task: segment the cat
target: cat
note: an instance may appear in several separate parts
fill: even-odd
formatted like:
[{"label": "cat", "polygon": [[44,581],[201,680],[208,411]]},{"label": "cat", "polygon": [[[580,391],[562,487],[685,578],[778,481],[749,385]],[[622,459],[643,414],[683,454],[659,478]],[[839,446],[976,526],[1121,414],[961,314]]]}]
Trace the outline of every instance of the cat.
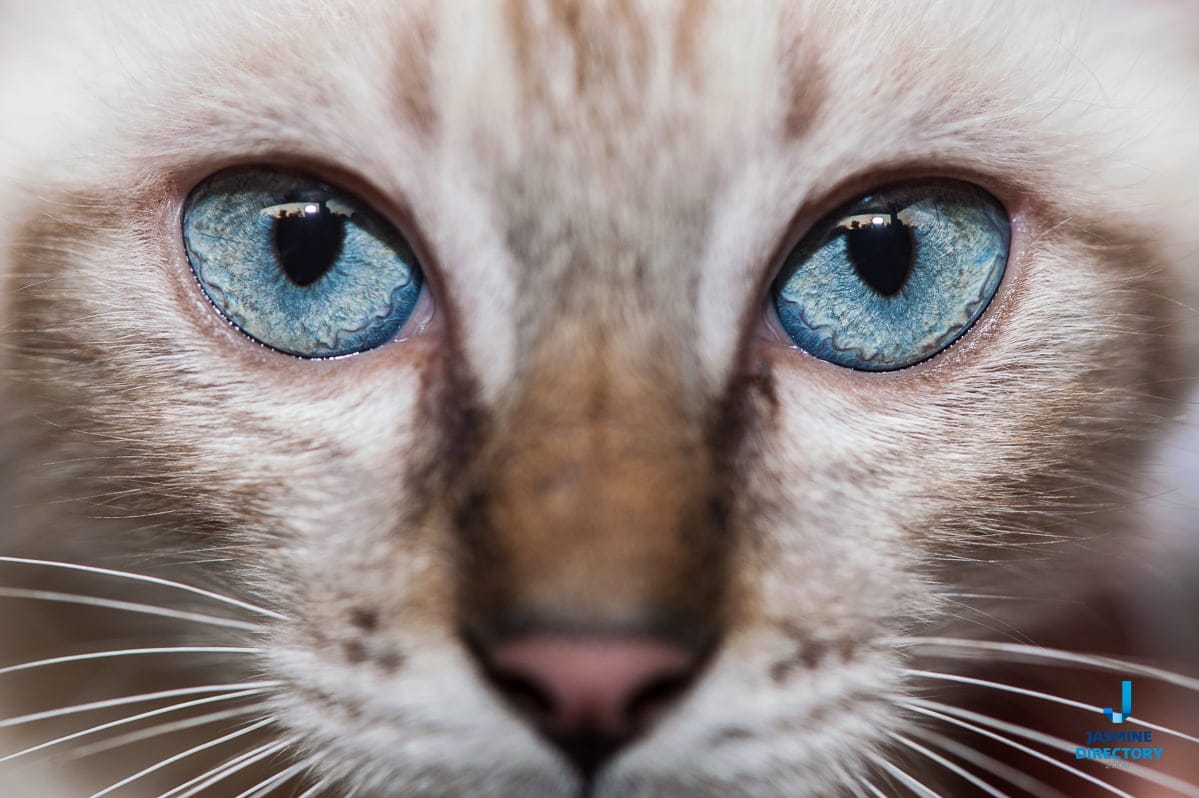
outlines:
[{"label": "cat", "polygon": [[[1158,468],[1185,427],[1199,328],[1199,24],[1184,3],[1074,2],[520,0],[167,4],[139,2],[0,3],[0,430],[0,793],[17,796],[736,796],[1198,795],[1196,697],[1190,519]],[[1112,745],[1160,750],[1147,761],[1077,757]],[[1148,742],[1111,743],[1093,732],[1144,731]],[[1133,720],[1115,723],[1127,680]]]}]

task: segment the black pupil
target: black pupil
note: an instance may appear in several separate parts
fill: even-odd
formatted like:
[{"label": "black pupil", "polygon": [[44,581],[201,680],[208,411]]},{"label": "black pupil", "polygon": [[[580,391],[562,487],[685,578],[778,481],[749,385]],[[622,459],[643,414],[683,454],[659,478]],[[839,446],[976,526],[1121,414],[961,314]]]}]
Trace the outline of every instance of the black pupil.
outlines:
[{"label": "black pupil", "polygon": [[275,243],[280,265],[289,280],[298,286],[307,286],[317,281],[329,271],[340,253],[344,234],[344,217],[332,213],[324,202],[304,203],[303,209],[289,210],[275,221]]},{"label": "black pupil", "polygon": [[848,254],[860,278],[875,291],[885,297],[892,297],[900,291],[909,277],[913,263],[913,242],[910,228],[893,213],[875,215],[868,224],[864,224],[854,221],[846,232]]}]

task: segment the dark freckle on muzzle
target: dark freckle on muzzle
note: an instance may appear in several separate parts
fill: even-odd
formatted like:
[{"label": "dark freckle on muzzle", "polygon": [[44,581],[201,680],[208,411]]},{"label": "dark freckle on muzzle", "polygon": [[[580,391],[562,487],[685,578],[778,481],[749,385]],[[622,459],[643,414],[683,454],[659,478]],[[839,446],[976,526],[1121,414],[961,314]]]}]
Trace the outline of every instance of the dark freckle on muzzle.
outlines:
[{"label": "dark freckle on muzzle", "polygon": [[374,666],[389,674],[397,671],[403,666],[405,659],[402,653],[397,649],[389,645],[369,645],[361,639],[355,639],[343,643],[341,649],[345,660],[351,664],[358,665],[366,664]]},{"label": "dark freckle on muzzle", "polygon": [[776,684],[783,685],[796,674],[805,671],[811,671],[828,664],[835,659],[843,663],[851,661],[858,651],[861,644],[852,640],[826,641],[818,640],[794,628],[787,628],[787,634],[794,646],[792,654],[773,663],[768,671],[771,678]]},{"label": "dark freckle on muzzle", "polygon": [[718,729],[707,737],[705,745],[713,747],[718,747],[722,745],[739,743],[752,739],[756,736],[753,731],[743,726],[726,726]]},{"label": "dark freckle on muzzle", "polygon": [[349,617],[350,624],[356,628],[366,633],[371,633],[377,630],[379,622],[378,613],[376,610],[365,608],[356,608],[350,612]]},{"label": "dark freckle on muzzle", "polygon": [[365,646],[357,640],[348,642],[343,645],[343,651],[346,658],[350,663],[356,664],[364,662],[367,658],[367,652]]}]

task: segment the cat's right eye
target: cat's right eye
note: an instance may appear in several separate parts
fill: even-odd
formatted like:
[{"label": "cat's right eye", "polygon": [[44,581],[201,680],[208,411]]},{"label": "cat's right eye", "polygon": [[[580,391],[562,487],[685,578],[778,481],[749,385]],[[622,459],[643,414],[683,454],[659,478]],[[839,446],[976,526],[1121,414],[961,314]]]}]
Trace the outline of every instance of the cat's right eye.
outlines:
[{"label": "cat's right eye", "polygon": [[259,168],[220,172],[195,187],[184,206],[182,225],[187,255],[200,286],[219,313],[251,338],[281,352],[308,358],[335,357],[375,348],[395,338],[410,320],[422,290],[423,276],[411,247],[397,229],[361,199],[311,177],[278,170]]}]

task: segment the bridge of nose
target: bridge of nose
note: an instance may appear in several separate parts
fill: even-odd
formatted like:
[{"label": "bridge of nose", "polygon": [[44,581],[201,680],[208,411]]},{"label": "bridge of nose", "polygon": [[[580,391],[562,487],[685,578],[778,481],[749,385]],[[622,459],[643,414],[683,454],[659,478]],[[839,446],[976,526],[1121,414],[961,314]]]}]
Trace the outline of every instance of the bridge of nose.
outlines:
[{"label": "bridge of nose", "polygon": [[704,409],[686,399],[688,392],[668,351],[660,357],[593,347],[573,353],[555,350],[534,360],[518,394],[497,422],[476,470],[471,512],[459,517],[471,568],[463,587],[468,624],[485,630],[511,624],[570,629],[665,630],[688,638],[707,637],[721,580],[721,554],[725,542],[712,454],[706,441]]}]

